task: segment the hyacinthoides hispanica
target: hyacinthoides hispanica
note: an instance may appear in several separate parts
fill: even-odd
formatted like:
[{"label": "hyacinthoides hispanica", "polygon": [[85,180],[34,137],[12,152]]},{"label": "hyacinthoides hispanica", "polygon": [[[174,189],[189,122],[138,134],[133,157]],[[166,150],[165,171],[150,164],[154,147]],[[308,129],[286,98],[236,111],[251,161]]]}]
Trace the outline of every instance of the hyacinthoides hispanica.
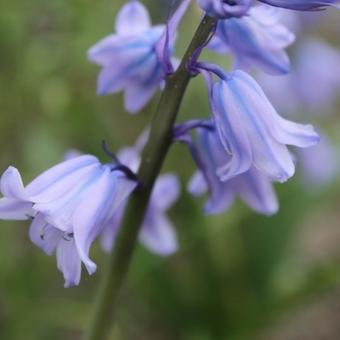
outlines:
[{"label": "hyacinthoides hispanica", "polygon": [[[166,216],[166,211],[178,197],[179,189],[178,180],[174,174],[159,175],[171,143],[180,142],[186,146],[198,168],[188,185],[188,191],[195,196],[208,192],[208,198],[204,211],[209,214],[220,213],[228,209],[237,195],[253,210],[266,215],[271,215],[278,211],[278,203],[272,182],[285,182],[295,173],[295,160],[287,146],[307,148],[318,143],[319,139],[312,126],[299,124],[283,118],[278,114],[259,85],[247,71],[255,67],[267,73],[279,75],[289,73],[290,61],[285,49],[294,42],[295,35],[280,22],[277,7],[301,11],[317,11],[329,6],[339,7],[339,0],[286,0],[261,0],[262,4],[249,0],[226,1],[218,0],[198,0],[198,4],[205,13],[178,67],[172,57],[177,28],[191,1],[183,0],[169,17],[168,24],[152,26],[147,9],[138,0],[131,0],[118,12],[115,33],[105,37],[87,51],[89,60],[101,66],[97,89],[99,95],[124,92],[125,109],[134,114],[144,107],[160,87],[162,92],[157,109],[148,132],[141,136],[133,147],[123,149],[116,155],[103,143],[103,150],[112,160],[104,165],[93,155],[69,154],[63,162],[47,170],[24,187],[18,169],[10,166],[2,175],[0,185],[3,197],[0,201],[0,219],[32,220],[29,233],[32,242],[49,255],[56,253],[58,269],[62,272],[66,287],[79,285],[83,264],[91,275],[98,268],[89,256],[91,244],[100,236],[104,250],[111,252],[92,318],[85,336],[89,340],[103,340],[108,338],[116,309],[118,294],[126,276],[137,240],[156,254],[167,255],[174,253],[178,248],[175,230]],[[176,126],[176,118],[190,78],[201,75],[206,82],[211,114],[208,119],[193,119]],[[235,67],[229,72],[210,62],[198,60],[202,50],[207,47],[218,53],[233,55]]]}]

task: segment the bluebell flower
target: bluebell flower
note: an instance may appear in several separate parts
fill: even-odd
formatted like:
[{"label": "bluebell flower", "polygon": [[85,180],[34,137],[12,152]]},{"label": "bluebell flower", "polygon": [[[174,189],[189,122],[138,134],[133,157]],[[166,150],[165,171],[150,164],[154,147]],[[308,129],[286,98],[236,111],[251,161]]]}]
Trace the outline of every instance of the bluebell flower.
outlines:
[{"label": "bluebell flower", "polygon": [[196,160],[199,168],[190,181],[188,188],[189,192],[196,196],[208,192],[209,197],[205,206],[205,213],[212,214],[220,213],[228,209],[238,195],[251,209],[259,213],[267,215],[271,215],[277,212],[278,208],[278,201],[270,179],[269,179],[254,167],[250,168],[249,170],[226,181],[222,182],[217,174],[218,170],[231,160],[231,156],[226,153],[215,131],[211,131],[204,129],[198,129],[197,134],[196,148],[197,150]]},{"label": "bluebell flower", "polygon": [[250,75],[240,70],[236,70],[230,74],[220,74],[223,78],[213,85],[210,96],[212,110],[218,133],[225,149],[231,156],[231,160],[218,170],[222,180],[227,180],[245,172],[254,167],[274,181],[284,182],[294,174],[295,168],[292,157],[286,145],[292,145],[300,147],[309,147],[319,142],[319,137],[312,126],[298,124],[285,119],[278,115],[260,87]]},{"label": "bluebell flower", "polygon": [[210,44],[210,48],[218,52],[223,53],[231,52],[235,59],[235,68],[247,69],[252,67],[256,67],[270,74],[279,74],[288,73],[290,66],[289,58],[284,49],[294,41],[295,35],[279,22],[280,15],[279,10],[265,5],[253,6],[248,12],[247,16],[240,18],[232,18],[218,21],[216,34]]},{"label": "bluebell flower", "polygon": [[[152,252],[162,256],[173,254],[178,248],[178,243],[175,229],[172,223],[166,215],[166,211],[173,205],[178,198],[180,190],[179,182],[175,174],[168,173],[159,176],[155,184],[147,211],[139,235],[139,241],[148,249]],[[124,203],[115,213],[107,224],[102,234],[101,240],[102,248],[107,252],[111,251],[124,214],[126,204]],[[139,154],[143,143],[137,143],[135,147],[125,148],[119,152],[118,157],[121,163],[124,164],[136,172],[140,162],[140,158]]]},{"label": "bluebell flower", "polygon": [[279,7],[295,10],[308,11],[322,10],[328,6],[333,6],[339,8],[340,8],[340,1],[338,0],[258,0],[260,1],[267,4],[274,6]]},{"label": "bluebell flower", "polygon": [[18,170],[10,166],[1,177],[0,188],[4,197],[0,200],[0,219],[33,219],[30,229],[30,239],[48,254],[52,254],[56,249],[58,269],[63,273],[66,287],[78,284],[80,279],[81,263],[82,261],[90,275],[96,271],[96,264],[88,257],[91,244],[101,232],[104,226],[121,204],[127,198],[137,185],[136,181],[126,177],[124,172],[114,169],[114,165],[110,164],[102,165],[95,156],[83,155],[63,162],[49,169],[24,187]]},{"label": "bluebell flower", "polygon": [[169,55],[175,40],[177,26],[188,5],[190,0],[185,0],[170,19],[168,25],[163,25],[151,26],[149,14],[146,8],[138,0],[131,0],[118,12],[115,25],[116,33],[108,36],[101,40],[89,49],[88,54],[89,60],[96,63],[102,67],[98,78],[97,93],[102,95],[124,91],[124,100],[126,110],[131,113],[136,113],[145,106],[155,93],[162,85],[167,73],[171,72],[172,65]]},{"label": "bluebell flower", "polygon": [[199,6],[210,16],[218,19],[236,17],[240,17],[246,14],[252,3],[252,0],[198,0]]}]

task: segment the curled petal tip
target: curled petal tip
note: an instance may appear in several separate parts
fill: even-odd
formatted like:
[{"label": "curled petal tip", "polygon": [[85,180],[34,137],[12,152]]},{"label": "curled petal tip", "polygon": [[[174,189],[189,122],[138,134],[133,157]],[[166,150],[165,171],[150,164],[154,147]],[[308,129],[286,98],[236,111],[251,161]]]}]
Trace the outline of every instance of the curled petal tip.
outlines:
[{"label": "curled petal tip", "polygon": [[79,282],[73,281],[65,281],[64,284],[64,288],[68,288],[72,287],[80,285],[79,284]]},{"label": "curled petal tip", "polygon": [[85,264],[87,270],[89,274],[89,275],[93,275],[97,270],[97,266],[93,261],[89,260],[87,260]]}]

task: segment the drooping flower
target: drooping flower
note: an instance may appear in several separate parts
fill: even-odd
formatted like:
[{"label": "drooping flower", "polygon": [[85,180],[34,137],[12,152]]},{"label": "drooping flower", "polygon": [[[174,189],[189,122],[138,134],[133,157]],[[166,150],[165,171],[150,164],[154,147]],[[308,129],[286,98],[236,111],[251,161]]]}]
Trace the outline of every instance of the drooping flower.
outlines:
[{"label": "drooping flower", "polygon": [[295,10],[308,11],[322,10],[329,6],[333,6],[339,8],[340,8],[340,4],[339,0],[258,0],[260,1],[267,4],[274,6],[279,7]]},{"label": "drooping flower", "polygon": [[252,0],[198,0],[199,6],[210,16],[218,19],[236,17],[240,17],[246,14],[252,3]]},{"label": "drooping flower", "polygon": [[193,176],[188,186],[189,192],[196,196],[208,192],[209,197],[205,206],[205,212],[209,214],[221,213],[229,208],[237,196],[238,196],[252,209],[261,214],[270,215],[276,213],[278,209],[278,202],[271,181],[254,167],[243,173],[229,180],[222,182],[217,173],[219,168],[222,167],[231,160],[231,156],[227,155],[215,131],[211,131],[204,129],[197,129],[197,136],[196,147],[197,153],[195,157],[199,169]]},{"label": "drooping flower", "polygon": [[292,145],[300,147],[309,147],[319,142],[319,137],[311,126],[298,124],[287,120],[278,115],[260,87],[250,75],[240,70],[236,70],[230,74],[221,74],[222,79],[213,85],[210,98],[213,115],[220,139],[225,149],[231,156],[231,160],[218,170],[222,180],[227,180],[245,172],[254,167],[274,181],[284,182],[294,174],[295,168],[292,157],[286,145]]},{"label": "drooping flower", "polygon": [[267,5],[252,6],[247,15],[240,18],[232,18],[218,21],[216,34],[210,44],[210,48],[218,52],[224,53],[229,52],[235,57],[235,68],[240,68],[247,69],[252,67],[256,67],[270,74],[279,74],[288,73],[290,66],[289,58],[284,49],[294,41],[295,35],[279,22],[280,11]]},{"label": "drooping flower", "polygon": [[[279,79],[263,74],[258,74],[257,77],[270,99],[280,111],[285,112],[291,116],[300,117],[306,116],[311,114],[318,115],[320,119],[334,112],[336,101],[340,92],[340,51],[335,48],[330,46],[323,42],[315,39],[307,39],[300,44],[293,53],[294,67],[291,73]],[[333,181],[339,172],[339,161],[335,148],[324,134],[320,143],[310,148],[297,151],[297,163],[300,168],[300,178],[309,190],[315,188],[319,189],[328,183]],[[317,64],[322,66],[315,66],[315,60],[317,60]],[[314,62],[310,59],[312,55]]]},{"label": "drooping flower", "polygon": [[124,91],[124,100],[126,110],[131,113],[135,113],[143,108],[162,84],[168,72],[171,72],[172,67],[169,55],[172,49],[175,38],[177,26],[188,5],[190,0],[185,0],[170,19],[168,25],[161,25],[151,26],[149,14],[146,8],[138,0],[131,0],[121,9],[117,16],[115,25],[116,33],[105,37],[89,49],[88,54],[89,60],[101,66],[102,68],[98,77],[97,93],[102,95]]},{"label": "drooping flower", "polygon": [[[166,215],[166,211],[173,205],[178,198],[180,190],[179,186],[179,182],[175,174],[168,173],[159,176],[155,184],[150,201],[139,235],[140,242],[148,249],[152,252],[162,256],[169,255],[177,251],[178,245],[175,229],[171,222]],[[125,201],[115,213],[107,224],[102,234],[101,240],[102,248],[107,252],[111,251],[122,220],[126,205]],[[140,150],[139,142],[135,147],[125,148],[119,152],[118,157],[121,163],[136,171],[139,168],[140,158],[139,154]]]},{"label": "drooping flower", "polygon": [[4,196],[0,201],[0,219],[33,219],[30,229],[30,239],[47,253],[52,254],[56,249],[58,269],[63,272],[66,287],[78,284],[80,279],[81,263],[82,261],[90,275],[96,271],[96,265],[89,257],[90,246],[119,206],[127,198],[137,185],[136,180],[128,178],[123,171],[115,169],[115,165],[109,164],[102,165],[95,156],[83,155],[63,162],[49,169],[24,187],[18,170],[10,166],[2,175],[0,183],[1,191]]}]

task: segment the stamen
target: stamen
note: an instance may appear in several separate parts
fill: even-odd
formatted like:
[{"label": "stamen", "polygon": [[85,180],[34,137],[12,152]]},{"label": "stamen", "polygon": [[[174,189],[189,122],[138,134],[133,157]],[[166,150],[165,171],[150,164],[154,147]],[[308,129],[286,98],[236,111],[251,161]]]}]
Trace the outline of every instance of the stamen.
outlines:
[{"label": "stamen", "polygon": [[41,240],[45,240],[45,231],[48,225],[48,223],[46,223],[42,228],[40,232],[40,238]]}]

